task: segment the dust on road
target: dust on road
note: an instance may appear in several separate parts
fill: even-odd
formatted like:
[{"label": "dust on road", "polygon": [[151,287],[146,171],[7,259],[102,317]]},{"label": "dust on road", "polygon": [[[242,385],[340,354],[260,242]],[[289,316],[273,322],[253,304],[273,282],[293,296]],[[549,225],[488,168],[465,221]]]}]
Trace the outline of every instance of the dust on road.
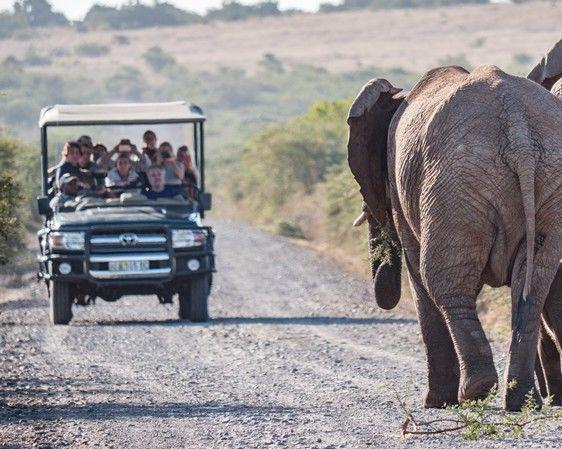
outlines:
[{"label": "dust on road", "polygon": [[[22,288],[13,282],[0,301],[0,447],[113,447],[117,448],[304,447],[308,448],[403,447],[559,447],[560,424],[542,436],[526,440],[466,443],[458,437],[445,435],[402,440],[399,429],[404,416],[397,406],[391,384],[418,406],[424,378],[425,363],[416,320],[411,316],[375,310],[367,281],[345,274],[323,256],[246,225],[216,221],[218,269],[210,302],[211,322],[203,324],[176,321],[176,306],[162,306],[152,297],[127,297],[114,304],[100,301],[92,308],[76,308],[71,326],[49,326],[45,287],[34,282],[31,272]],[[432,417],[444,412],[428,412]]]}]

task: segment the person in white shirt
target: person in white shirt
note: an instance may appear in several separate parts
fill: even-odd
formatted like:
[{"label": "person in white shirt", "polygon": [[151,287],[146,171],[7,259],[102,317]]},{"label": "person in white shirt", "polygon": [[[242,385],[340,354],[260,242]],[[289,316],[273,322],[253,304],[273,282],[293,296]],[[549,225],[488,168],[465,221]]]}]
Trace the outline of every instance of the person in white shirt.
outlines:
[{"label": "person in white shirt", "polygon": [[116,166],[109,171],[105,179],[105,185],[106,187],[115,189],[116,187],[129,188],[140,187],[141,183],[141,180],[138,174],[132,167],[132,163],[127,153],[120,153],[116,161]]}]

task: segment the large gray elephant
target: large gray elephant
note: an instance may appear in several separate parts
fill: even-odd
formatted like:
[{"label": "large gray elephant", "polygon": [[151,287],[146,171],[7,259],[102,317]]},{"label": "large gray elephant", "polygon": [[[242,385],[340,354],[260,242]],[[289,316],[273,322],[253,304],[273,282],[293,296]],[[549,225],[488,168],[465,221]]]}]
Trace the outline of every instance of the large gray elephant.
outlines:
[{"label": "large gray elephant", "polygon": [[[427,72],[407,95],[401,95],[387,80],[375,79],[365,84],[349,110],[348,162],[360,187],[375,246],[389,248],[383,261],[375,264],[375,295],[379,304],[386,302],[377,295],[391,297],[390,307],[398,296],[400,264],[393,261],[403,248],[427,357],[428,387],[423,399],[425,407],[436,407],[485,396],[498,381],[491,350],[476,312],[476,297],[484,283],[495,287],[510,285],[512,293],[512,336],[507,359],[506,384],[515,385],[504,392],[504,408],[519,411],[529,390],[541,401],[535,388],[534,373],[541,313],[562,254],[562,110],[558,99],[532,81],[509,75],[492,66],[482,66],[470,73],[459,67],[444,67]],[[562,319],[553,324],[557,336],[562,338]]]}]

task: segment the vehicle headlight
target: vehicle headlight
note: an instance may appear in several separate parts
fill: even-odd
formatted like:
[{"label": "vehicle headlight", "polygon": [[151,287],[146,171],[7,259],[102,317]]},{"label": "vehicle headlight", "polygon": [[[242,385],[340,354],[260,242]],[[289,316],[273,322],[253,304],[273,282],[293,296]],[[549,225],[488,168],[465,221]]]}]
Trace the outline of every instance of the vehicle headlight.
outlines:
[{"label": "vehicle headlight", "polygon": [[206,241],[206,232],[203,230],[201,230],[175,229],[177,230],[172,230],[172,246],[175,248],[185,248],[192,247],[201,246],[205,245]]},{"label": "vehicle headlight", "polygon": [[84,250],[84,244],[85,236],[84,232],[53,232],[49,234],[49,244],[51,249],[60,250]]}]

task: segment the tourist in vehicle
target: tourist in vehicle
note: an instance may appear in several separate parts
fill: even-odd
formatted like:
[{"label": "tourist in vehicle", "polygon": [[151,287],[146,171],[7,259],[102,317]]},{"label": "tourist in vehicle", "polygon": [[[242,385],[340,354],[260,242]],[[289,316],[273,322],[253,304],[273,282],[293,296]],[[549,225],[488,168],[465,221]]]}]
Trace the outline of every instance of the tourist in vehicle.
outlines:
[{"label": "tourist in vehicle", "polygon": [[182,162],[185,168],[185,175],[184,180],[189,182],[198,186],[200,181],[200,173],[192,159],[187,146],[183,145],[177,149],[177,159]]},{"label": "tourist in vehicle", "polygon": [[109,171],[105,179],[105,186],[109,188],[121,187],[126,188],[140,187],[141,181],[137,172],[133,169],[133,165],[127,153],[120,153],[116,161],[116,167]]},{"label": "tourist in vehicle", "polygon": [[93,157],[94,161],[100,166],[98,162],[103,155],[108,153],[107,147],[101,143],[96,143],[93,147]]},{"label": "tourist in vehicle", "polygon": [[75,199],[81,189],[80,181],[79,181],[78,177],[69,173],[65,173],[60,177],[59,181],[59,190],[50,202],[51,209],[55,210],[60,207],[64,206],[67,201],[70,201]]},{"label": "tourist in vehicle", "polygon": [[[100,167],[106,171],[108,171],[115,168],[115,161],[113,160],[113,156],[121,154],[125,154],[131,158],[131,161],[136,172],[144,172],[149,164],[149,160],[145,157],[129,139],[121,139],[119,143],[109,152],[104,154],[100,158],[99,162]],[[133,160],[134,157],[137,160]]]},{"label": "tourist in vehicle", "polygon": [[82,156],[82,152],[80,144],[78,142],[70,141],[64,144],[62,151],[62,156],[63,162],[57,168],[55,176],[56,185],[60,188],[59,179],[67,173],[76,177],[83,185],[86,189],[88,186],[82,182],[84,175],[80,168],[80,160]]},{"label": "tourist in vehicle", "polygon": [[86,144],[81,144],[81,156],[79,164],[82,170],[86,170],[93,174],[99,172],[100,168],[98,164],[92,160],[93,150],[93,146]]},{"label": "tourist in vehicle", "polygon": [[144,133],[142,138],[145,145],[145,147],[143,147],[143,152],[145,152],[148,150],[152,149],[156,150],[158,148],[157,145],[157,137],[153,130],[146,130]]},{"label": "tourist in vehicle", "polygon": [[172,145],[168,142],[164,142],[159,146],[159,151],[165,172],[165,184],[171,186],[181,186],[185,175],[185,167],[183,163],[177,160],[174,154]]},{"label": "tourist in vehicle", "polygon": [[149,187],[140,192],[149,199],[167,198],[182,197],[180,192],[173,186],[165,185],[165,168],[160,165],[151,165],[148,169],[147,174],[149,183]]},{"label": "tourist in vehicle", "polygon": [[81,135],[77,140],[77,142],[81,145],[87,146],[91,148],[93,148],[93,142],[91,137],[87,135]]}]

